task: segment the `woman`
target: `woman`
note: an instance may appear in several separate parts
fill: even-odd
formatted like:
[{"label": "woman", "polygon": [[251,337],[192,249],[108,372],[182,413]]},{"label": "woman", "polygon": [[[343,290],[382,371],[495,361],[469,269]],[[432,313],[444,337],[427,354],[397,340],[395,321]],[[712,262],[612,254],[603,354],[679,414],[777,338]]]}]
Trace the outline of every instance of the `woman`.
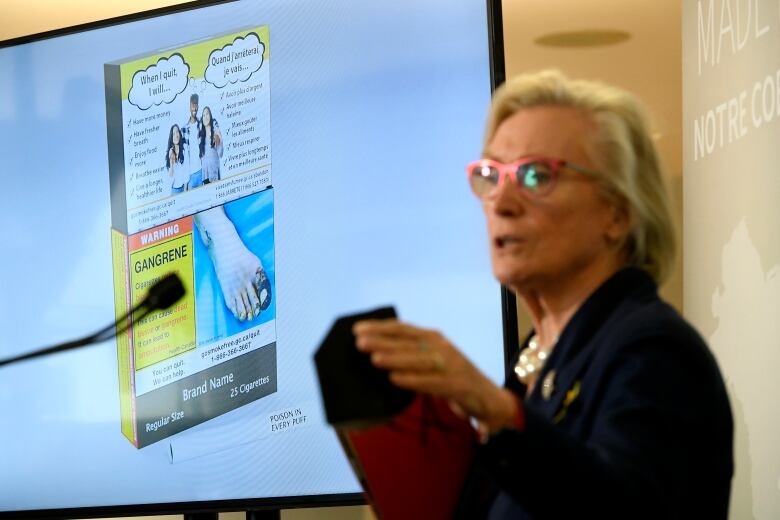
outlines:
[{"label": "woman", "polygon": [[171,178],[171,194],[174,195],[182,192],[186,189],[186,185],[189,178],[188,168],[185,165],[186,152],[185,152],[180,130],[178,125],[174,124],[169,131],[166,159],[166,168]]},{"label": "woman", "polygon": [[514,79],[497,91],[488,119],[483,158],[468,166],[469,179],[486,215],[494,276],[514,292],[532,320],[534,331],[516,354],[503,389],[484,376],[440,333],[393,321],[364,321],[354,326],[358,348],[370,354],[373,364],[390,372],[391,382],[401,387],[445,397],[456,411],[477,421],[483,441],[461,504],[463,517],[519,518],[726,518],[732,465],[732,417],[718,367],[701,338],[671,307],[659,300],[655,287],[666,278],[674,258],[674,237],[657,155],[639,107],[630,95],[602,84],[569,80],[558,72],[547,71]]},{"label": "woman", "polygon": [[210,108],[207,106],[203,109],[199,135],[199,155],[201,159],[203,179],[203,183],[206,184],[220,179],[220,159],[223,153],[222,137],[219,128],[213,118]]}]

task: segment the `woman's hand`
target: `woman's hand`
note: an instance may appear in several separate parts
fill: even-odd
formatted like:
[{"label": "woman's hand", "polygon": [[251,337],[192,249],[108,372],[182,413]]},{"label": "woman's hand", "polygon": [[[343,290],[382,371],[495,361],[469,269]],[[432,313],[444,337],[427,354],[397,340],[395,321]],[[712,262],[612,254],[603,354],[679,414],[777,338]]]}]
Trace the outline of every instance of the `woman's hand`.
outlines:
[{"label": "woman's hand", "polygon": [[218,127],[216,127],[214,133],[214,146],[219,146],[221,143],[222,138],[221,133]]},{"label": "woman's hand", "polygon": [[427,393],[445,398],[457,414],[474,418],[479,422],[481,433],[487,434],[512,425],[519,411],[516,399],[512,393],[496,385],[476,368],[462,353],[437,331],[423,329],[394,320],[365,320],[355,324],[353,329],[358,349],[370,355],[372,363],[377,367],[388,371],[391,382],[397,386],[417,392]]}]

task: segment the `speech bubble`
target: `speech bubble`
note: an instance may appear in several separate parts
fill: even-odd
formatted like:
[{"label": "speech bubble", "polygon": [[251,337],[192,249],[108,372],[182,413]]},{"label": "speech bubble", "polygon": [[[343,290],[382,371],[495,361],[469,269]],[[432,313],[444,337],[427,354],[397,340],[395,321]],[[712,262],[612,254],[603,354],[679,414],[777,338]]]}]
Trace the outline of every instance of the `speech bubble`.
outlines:
[{"label": "speech bubble", "polygon": [[233,42],[211,52],[208,59],[208,65],[205,72],[205,80],[218,88],[223,88],[229,83],[233,84],[239,82],[248,80],[254,72],[258,71],[263,64],[263,56],[265,49],[265,45],[256,33],[252,32],[243,37],[236,37]]},{"label": "speech bubble", "polygon": [[145,69],[136,72],[133,76],[131,88],[128,95],[129,102],[142,110],[165,103],[170,103],[187,88],[188,78],[190,68],[180,53],[174,53],[170,57],[159,59],[156,64],[151,65]]}]

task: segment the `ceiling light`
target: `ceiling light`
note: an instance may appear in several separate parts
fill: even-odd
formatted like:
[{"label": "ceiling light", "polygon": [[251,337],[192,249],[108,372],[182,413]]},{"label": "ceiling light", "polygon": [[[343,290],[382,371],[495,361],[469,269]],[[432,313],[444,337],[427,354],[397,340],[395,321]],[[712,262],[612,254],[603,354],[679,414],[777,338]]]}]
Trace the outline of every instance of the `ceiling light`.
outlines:
[{"label": "ceiling light", "polygon": [[545,34],[535,39],[534,43],[541,46],[569,48],[598,47],[617,44],[625,41],[630,38],[630,34],[624,31],[614,30],[580,30]]}]

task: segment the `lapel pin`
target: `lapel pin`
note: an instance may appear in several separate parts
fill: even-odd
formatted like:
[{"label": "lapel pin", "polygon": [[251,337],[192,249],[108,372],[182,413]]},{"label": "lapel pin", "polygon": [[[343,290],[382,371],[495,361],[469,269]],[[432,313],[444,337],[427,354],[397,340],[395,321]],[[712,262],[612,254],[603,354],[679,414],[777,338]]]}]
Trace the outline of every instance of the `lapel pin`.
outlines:
[{"label": "lapel pin", "polygon": [[556,424],[560,423],[565,417],[568,409],[571,404],[576,400],[580,392],[581,382],[577,380],[571,389],[567,391],[563,400],[561,409],[558,412],[553,418],[553,423]]},{"label": "lapel pin", "polygon": [[543,379],[541,391],[542,396],[545,400],[549,400],[554,392],[555,388],[555,384],[556,370],[550,370]]}]

